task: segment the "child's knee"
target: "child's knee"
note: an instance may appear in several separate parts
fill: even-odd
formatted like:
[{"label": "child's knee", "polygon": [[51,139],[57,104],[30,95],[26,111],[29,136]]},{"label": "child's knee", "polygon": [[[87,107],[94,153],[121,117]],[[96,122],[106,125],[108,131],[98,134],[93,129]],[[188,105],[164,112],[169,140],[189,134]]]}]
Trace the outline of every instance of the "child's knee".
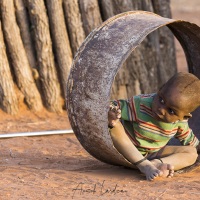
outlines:
[{"label": "child's knee", "polygon": [[198,155],[196,148],[191,146],[187,146],[188,148],[187,149],[190,159],[191,163],[194,164],[196,162]]},{"label": "child's knee", "polygon": [[195,147],[191,146],[181,146],[177,149],[177,153],[186,153],[193,154],[197,154],[197,151]]},{"label": "child's knee", "polygon": [[188,148],[189,153],[194,154],[198,156],[196,148],[192,146],[186,146],[187,150]]},{"label": "child's knee", "polygon": [[191,165],[195,163],[198,156],[196,148],[192,146],[183,146],[179,147],[178,149],[176,149],[175,153],[181,153],[185,154],[186,158],[185,156],[185,159],[188,163],[188,165]]},{"label": "child's knee", "polygon": [[193,156],[195,157],[195,162],[198,156],[197,149],[194,147],[192,151]]}]

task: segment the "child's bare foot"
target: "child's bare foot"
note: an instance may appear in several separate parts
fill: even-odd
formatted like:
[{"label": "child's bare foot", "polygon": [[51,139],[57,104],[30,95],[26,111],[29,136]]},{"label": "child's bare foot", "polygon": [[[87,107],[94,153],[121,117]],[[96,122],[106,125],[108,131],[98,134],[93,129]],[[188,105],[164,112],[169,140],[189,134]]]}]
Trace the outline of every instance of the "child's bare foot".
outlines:
[{"label": "child's bare foot", "polygon": [[162,176],[160,177],[165,177],[169,178],[173,177],[174,173],[174,166],[171,165],[166,163],[160,163],[162,162],[158,159],[155,159],[150,162],[158,169],[162,172]]},{"label": "child's bare foot", "polygon": [[174,167],[169,164],[163,163],[162,164],[161,163],[159,167],[158,165],[158,169],[162,171],[163,173],[162,177],[165,177],[169,178],[173,177],[174,173]]},{"label": "child's bare foot", "polygon": [[149,160],[145,160],[145,161],[141,163],[138,165],[137,166],[140,170],[142,172],[146,175],[146,179],[151,181],[155,179],[156,177],[160,177],[163,176],[163,171],[162,171],[152,164]]}]

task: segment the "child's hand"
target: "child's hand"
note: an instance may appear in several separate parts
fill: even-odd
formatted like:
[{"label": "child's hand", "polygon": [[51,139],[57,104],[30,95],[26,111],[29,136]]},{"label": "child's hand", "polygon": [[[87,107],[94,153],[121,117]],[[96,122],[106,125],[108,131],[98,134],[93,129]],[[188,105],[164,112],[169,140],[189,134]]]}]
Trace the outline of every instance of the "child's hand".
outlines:
[{"label": "child's hand", "polygon": [[121,111],[118,106],[116,106],[110,105],[108,113],[108,126],[113,127],[114,127],[121,117]]}]

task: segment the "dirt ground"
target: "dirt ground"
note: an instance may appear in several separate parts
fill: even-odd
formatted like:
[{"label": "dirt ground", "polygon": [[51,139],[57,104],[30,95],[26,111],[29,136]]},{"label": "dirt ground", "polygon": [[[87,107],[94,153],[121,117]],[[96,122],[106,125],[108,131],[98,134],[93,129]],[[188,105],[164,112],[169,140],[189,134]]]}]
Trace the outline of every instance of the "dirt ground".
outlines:
[{"label": "dirt ground", "polygon": [[[136,170],[132,170],[122,167],[113,166],[100,162],[88,154],[82,147],[73,134],[32,137],[20,137],[0,140],[0,200],[42,200],[95,199],[100,199],[104,200],[111,199],[119,200],[123,199],[144,200],[159,200],[163,199],[168,200],[174,200],[179,199],[183,200],[190,199],[194,200],[199,199],[200,193],[200,166],[186,173],[178,173],[171,179],[158,179],[152,182],[146,181],[144,176]],[[66,112],[58,115],[50,113],[45,110],[39,113],[35,114],[29,112],[23,107],[19,116],[10,116],[0,111],[0,133],[5,133],[26,132],[48,130],[58,130],[71,129]],[[200,3],[198,0],[191,0],[189,4],[187,0],[172,0],[173,19],[183,19],[200,25],[199,15]],[[187,70],[183,53],[179,45],[177,51],[179,70]]]}]

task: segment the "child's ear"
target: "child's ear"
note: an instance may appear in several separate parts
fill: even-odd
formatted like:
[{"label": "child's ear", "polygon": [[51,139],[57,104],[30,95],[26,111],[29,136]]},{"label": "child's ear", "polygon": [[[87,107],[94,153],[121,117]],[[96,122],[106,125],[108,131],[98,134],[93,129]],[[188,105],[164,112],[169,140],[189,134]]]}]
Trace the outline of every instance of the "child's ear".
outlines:
[{"label": "child's ear", "polygon": [[189,113],[183,117],[185,118],[183,119],[188,119],[192,117],[192,115],[193,114]]}]

